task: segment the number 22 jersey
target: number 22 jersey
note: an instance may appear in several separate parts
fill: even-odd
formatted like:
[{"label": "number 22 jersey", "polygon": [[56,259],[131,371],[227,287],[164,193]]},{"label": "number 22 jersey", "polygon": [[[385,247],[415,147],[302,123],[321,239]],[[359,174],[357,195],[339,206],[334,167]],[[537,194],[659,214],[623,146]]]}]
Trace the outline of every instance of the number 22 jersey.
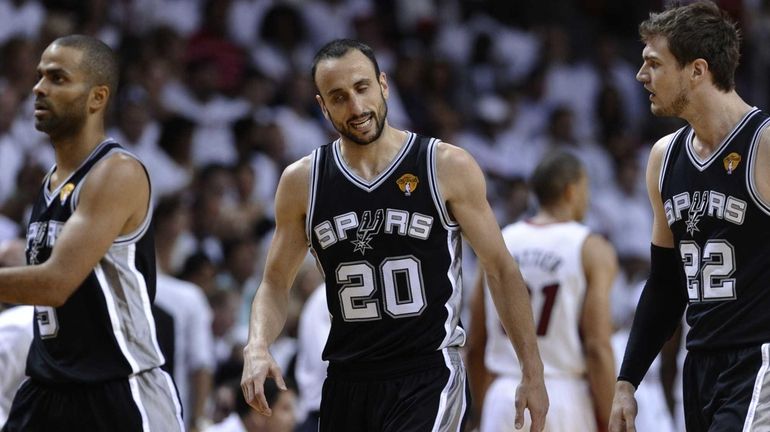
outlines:
[{"label": "number 22 jersey", "polygon": [[435,152],[439,140],[408,133],[407,140],[387,169],[368,181],[361,178],[348,167],[343,159],[339,140],[322,146],[313,153],[307,232],[311,247],[325,278],[327,299],[331,316],[331,330],[324,352],[324,359],[334,363],[386,362],[418,358],[448,347],[464,345],[465,333],[459,322],[461,295],[461,237],[459,225],[449,216],[437,184]]},{"label": "number 22 jersey", "polygon": [[687,348],[691,350],[734,348],[759,345],[770,341],[770,213],[770,203],[764,202],[758,194],[754,179],[757,168],[767,173],[767,167],[756,167],[756,154],[761,133],[770,121],[768,115],[754,107],[740,121],[708,158],[702,160],[693,149],[694,132],[688,125],[674,134],[665,153],[659,183],[666,219],[674,237],[676,251],[682,262],[681,277],[686,287],[689,304],[686,315],[690,330],[687,336]]}]

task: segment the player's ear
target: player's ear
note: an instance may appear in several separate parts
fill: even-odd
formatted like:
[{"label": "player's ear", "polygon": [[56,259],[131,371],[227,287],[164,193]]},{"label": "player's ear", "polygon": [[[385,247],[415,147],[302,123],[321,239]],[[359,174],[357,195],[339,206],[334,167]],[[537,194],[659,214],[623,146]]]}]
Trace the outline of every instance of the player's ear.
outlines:
[{"label": "player's ear", "polygon": [[380,72],[380,75],[378,79],[382,92],[384,98],[387,99],[389,96],[389,89],[385,72]]},{"label": "player's ear", "polygon": [[92,87],[89,97],[89,108],[90,112],[95,112],[106,107],[107,103],[109,99],[110,93],[109,87],[105,85],[100,85]]},{"label": "player's ear", "polygon": [[699,81],[706,77],[708,70],[709,72],[709,67],[708,63],[705,59],[699,58],[692,62],[691,66],[692,70],[690,74],[690,78],[695,81]]},{"label": "player's ear", "polygon": [[329,116],[328,111],[325,105],[325,103],[323,99],[320,95],[316,94],[316,100],[320,107],[324,116],[327,120],[331,120]]}]

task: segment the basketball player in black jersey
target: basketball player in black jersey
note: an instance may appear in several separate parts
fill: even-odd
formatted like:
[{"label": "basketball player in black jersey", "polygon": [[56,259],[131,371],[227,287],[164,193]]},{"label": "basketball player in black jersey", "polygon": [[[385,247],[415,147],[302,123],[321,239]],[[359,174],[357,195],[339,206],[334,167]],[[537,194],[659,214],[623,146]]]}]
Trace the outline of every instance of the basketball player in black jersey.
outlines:
[{"label": "basketball player in black jersey", "polygon": [[341,136],[286,168],[276,192],[276,230],[267,260],[264,276],[253,305],[242,383],[246,400],[262,414],[271,415],[262,390],[265,378],[273,378],[284,388],[281,372],[268,350],[285,322],[289,289],[309,246],[325,276],[327,298],[332,324],[323,356],[329,363],[320,410],[320,431],[460,431],[464,425],[469,404],[466,374],[458,349],[466,340],[459,319],[461,291],[460,242],[461,231],[474,249],[486,273],[503,324],[522,362],[523,375],[515,408],[518,425],[523,423],[524,408],[529,408],[535,430],[542,430],[548,403],[526,289],[516,265],[504,245],[499,228],[487,201],[483,174],[469,153],[449,144],[391,127],[386,120],[388,83],[369,47],[353,40],[336,40],[323,47],[314,58],[312,75],[318,91],[317,99],[324,114]]},{"label": "basketball player in black jersey", "polygon": [[171,377],[159,368],[164,361],[157,342],[151,307],[155,292],[155,258],[151,222],[149,178],[141,163],[104,134],[104,116],[109,100],[117,88],[118,64],[109,46],[89,36],[73,35],[54,40],[42,54],[38,67],[39,79],[33,90],[35,97],[35,128],[49,135],[55,151],[55,164],[47,175],[29,219],[26,255],[29,266],[0,269],[0,302],[35,304],[34,336],[27,361],[27,379],[16,394],[4,431],[183,431],[178,398]]},{"label": "basketball player in black jersey", "polygon": [[644,45],[643,63],[636,77],[650,94],[651,110],[655,115],[679,117],[687,121],[687,126],[659,140],[652,149],[647,170],[647,186],[654,213],[650,276],[640,299],[616,387],[610,423],[611,432],[633,431],[637,407],[634,392],[664,342],[671,336],[685,311],[690,330],[687,335],[687,355],[683,372],[683,398],[687,431],[770,431],[770,233],[770,135],[767,114],[747,104],[735,91],[734,73],[739,59],[739,33],[726,14],[711,2],[698,2],[653,14],[639,26]]}]

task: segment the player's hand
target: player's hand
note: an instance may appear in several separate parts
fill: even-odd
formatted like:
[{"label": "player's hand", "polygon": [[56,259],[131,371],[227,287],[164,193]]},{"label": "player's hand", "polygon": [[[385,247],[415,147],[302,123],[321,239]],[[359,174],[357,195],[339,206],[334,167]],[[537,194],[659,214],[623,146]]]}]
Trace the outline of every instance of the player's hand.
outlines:
[{"label": "player's hand", "polygon": [[274,379],[280,390],[287,390],[279,367],[269,352],[267,348],[257,348],[247,345],[244,349],[244,366],[241,383],[241,386],[246,402],[250,405],[259,413],[266,416],[269,416],[273,413],[266,400],[264,392],[264,383],[266,378],[270,377]]},{"label": "player's hand", "polygon": [[542,432],[545,426],[545,417],[549,406],[549,402],[542,374],[537,378],[523,378],[516,390],[515,403],[516,416],[515,417],[515,425],[516,429],[521,429],[524,425],[524,412],[525,408],[530,411],[531,425],[530,430],[533,432]]},{"label": "player's hand", "polygon": [[635,432],[635,419],[638,409],[636,400],[634,396],[635,389],[632,384],[626,381],[618,381],[616,384],[609,424],[609,432]]}]

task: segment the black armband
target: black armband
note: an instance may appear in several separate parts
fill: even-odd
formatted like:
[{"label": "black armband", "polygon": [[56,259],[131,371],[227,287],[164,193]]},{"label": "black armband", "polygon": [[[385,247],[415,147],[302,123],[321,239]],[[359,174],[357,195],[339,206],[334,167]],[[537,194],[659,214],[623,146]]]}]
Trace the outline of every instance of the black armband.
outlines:
[{"label": "black armband", "polygon": [[678,256],[676,249],[659,247],[652,244],[651,249],[651,270],[637,307],[618,379],[630,382],[636,389],[664,344],[673,334],[679,324],[688,300],[680,275],[681,269],[681,260]]}]

